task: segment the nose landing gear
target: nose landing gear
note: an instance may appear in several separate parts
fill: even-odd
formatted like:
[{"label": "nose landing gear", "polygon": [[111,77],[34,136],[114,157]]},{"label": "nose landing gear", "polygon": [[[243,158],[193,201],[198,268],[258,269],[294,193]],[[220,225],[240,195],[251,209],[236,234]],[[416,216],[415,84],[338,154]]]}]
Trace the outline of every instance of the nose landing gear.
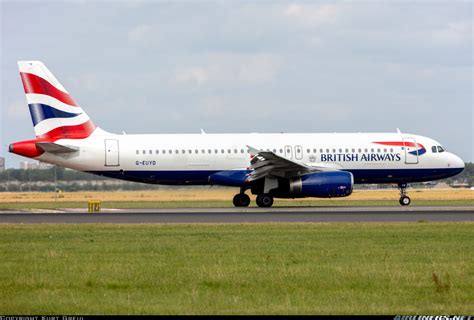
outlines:
[{"label": "nose landing gear", "polygon": [[406,189],[408,185],[405,183],[401,183],[398,185],[400,192],[400,197],[399,201],[400,205],[405,206],[409,205],[411,203],[411,199],[406,195]]}]

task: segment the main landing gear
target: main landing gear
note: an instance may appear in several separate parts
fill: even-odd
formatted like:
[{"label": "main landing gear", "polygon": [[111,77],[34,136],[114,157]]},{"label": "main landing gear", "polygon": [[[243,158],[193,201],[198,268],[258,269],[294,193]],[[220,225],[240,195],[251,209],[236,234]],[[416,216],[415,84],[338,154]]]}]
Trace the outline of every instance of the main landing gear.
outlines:
[{"label": "main landing gear", "polygon": [[[242,189],[240,193],[236,194],[233,199],[233,203],[235,207],[248,207],[250,203],[250,199],[248,195],[246,194],[245,193],[245,189]],[[274,201],[272,196],[269,194],[264,194],[257,195],[256,202],[259,207],[270,207],[272,206]]]},{"label": "main landing gear", "polygon": [[256,202],[259,207],[270,207],[272,206],[274,201],[272,196],[269,194],[264,194],[257,195]]},{"label": "main landing gear", "polygon": [[245,190],[241,190],[241,192],[235,195],[233,199],[233,203],[235,207],[248,207],[250,203],[250,198],[247,194],[243,193],[245,192]]},{"label": "main landing gear", "polygon": [[406,183],[400,183],[398,186],[400,190],[400,197],[399,201],[400,205],[405,206],[409,205],[411,203],[411,199],[406,195],[406,191],[407,185]]}]

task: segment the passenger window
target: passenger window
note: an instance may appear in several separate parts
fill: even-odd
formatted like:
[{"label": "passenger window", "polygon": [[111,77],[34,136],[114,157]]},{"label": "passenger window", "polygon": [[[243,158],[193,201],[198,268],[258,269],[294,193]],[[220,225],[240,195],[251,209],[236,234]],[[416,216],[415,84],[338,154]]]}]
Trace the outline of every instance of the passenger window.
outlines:
[{"label": "passenger window", "polygon": [[231,152],[230,148],[229,150],[228,148],[228,154],[232,153]]},{"label": "passenger window", "polygon": [[197,149],[195,149],[195,154],[198,154],[199,150]]},{"label": "passenger window", "polygon": [[166,154],[166,150],[162,150],[162,153],[165,154]]},{"label": "passenger window", "polygon": [[214,153],[217,154],[218,152],[217,148],[216,150],[215,148]]},{"label": "passenger window", "polygon": [[313,153],[317,153],[317,149],[315,147],[313,150]]},{"label": "passenger window", "polygon": [[340,147],[339,152],[340,153],[342,153],[342,149]]},{"label": "passenger window", "polygon": [[234,149],[234,153],[237,154],[238,152],[238,150],[236,149]]},{"label": "passenger window", "polygon": [[221,153],[223,154],[225,152],[224,149],[221,149]]},{"label": "passenger window", "polygon": [[307,153],[310,153],[312,151],[309,149],[307,149]]},{"label": "passenger window", "polygon": [[240,150],[243,155],[244,151],[244,150],[242,149]]},{"label": "passenger window", "polygon": [[349,153],[349,149],[346,148],[345,151],[345,153]]},{"label": "passenger window", "polygon": [[155,154],[159,154],[159,150],[155,150]]},{"label": "passenger window", "polygon": [[186,154],[184,153],[186,152],[183,148],[182,153],[182,154]]},{"label": "passenger window", "polygon": [[212,152],[212,150],[210,149],[208,149],[208,153],[211,154]]},{"label": "passenger window", "polygon": [[362,151],[362,149],[359,148],[358,151],[360,154]]},{"label": "passenger window", "polygon": [[188,150],[190,155],[191,153],[192,155],[192,150]]},{"label": "passenger window", "polygon": [[146,154],[146,150],[142,150],[142,154]]},{"label": "passenger window", "polygon": [[172,154],[172,150],[170,148],[169,153],[170,154]]},{"label": "passenger window", "polygon": [[379,149],[378,147],[377,152],[380,153],[381,151],[380,147]]},{"label": "passenger window", "polygon": [[438,152],[441,152],[439,153],[446,151],[440,146],[438,146]]},{"label": "passenger window", "polygon": [[353,153],[355,153],[355,149],[353,147],[352,152]]},{"label": "passenger window", "polygon": [[175,152],[177,154],[179,154],[179,150],[176,149]]},{"label": "passenger window", "polygon": [[279,153],[283,153],[283,150],[281,149],[280,148]]},{"label": "passenger window", "polygon": [[393,148],[390,148],[390,152],[393,152],[394,151]]},{"label": "passenger window", "polygon": [[152,150],[149,150],[149,154],[153,154]]},{"label": "passenger window", "polygon": [[139,154],[139,150],[136,150],[136,154]]},{"label": "passenger window", "polygon": [[432,146],[432,148],[431,148],[433,153],[437,153],[437,147],[436,146]]},{"label": "passenger window", "polygon": [[320,149],[320,153],[323,153],[325,151],[322,149]]}]

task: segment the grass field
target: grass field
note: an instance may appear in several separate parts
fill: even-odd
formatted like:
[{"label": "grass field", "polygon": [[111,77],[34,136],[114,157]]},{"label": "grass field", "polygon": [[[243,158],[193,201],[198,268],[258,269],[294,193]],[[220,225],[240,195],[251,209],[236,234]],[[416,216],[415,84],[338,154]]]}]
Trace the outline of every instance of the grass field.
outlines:
[{"label": "grass field", "polygon": [[[6,192],[0,193],[0,209],[21,208],[86,208],[88,200],[97,199],[103,201],[103,208],[152,208],[175,207],[232,207],[232,196],[238,191],[234,188],[180,188],[178,189],[167,189],[156,191],[114,192],[73,192],[56,194],[52,193],[40,193],[34,192],[14,193]],[[352,195],[346,198],[328,199],[318,199],[310,198],[291,200],[293,199],[275,199],[275,206],[392,206],[398,206],[398,190],[368,190],[362,191],[356,190]],[[409,190],[409,194],[412,199],[412,205],[474,205],[474,191],[465,189],[448,189],[444,190]],[[255,205],[254,196],[252,196],[252,205]]]},{"label": "grass field", "polygon": [[373,223],[210,225],[0,225],[0,314],[176,314],[315,314],[474,314],[474,223],[432,223],[420,222],[383,224]]}]

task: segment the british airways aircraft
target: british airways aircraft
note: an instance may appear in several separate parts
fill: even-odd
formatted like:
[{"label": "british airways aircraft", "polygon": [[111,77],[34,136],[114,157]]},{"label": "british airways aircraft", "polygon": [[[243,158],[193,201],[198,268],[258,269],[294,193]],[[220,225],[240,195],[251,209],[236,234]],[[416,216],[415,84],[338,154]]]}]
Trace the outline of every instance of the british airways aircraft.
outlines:
[{"label": "british airways aircraft", "polygon": [[275,198],[330,197],[345,197],[351,194],[355,183],[383,183],[398,184],[400,191],[400,205],[409,205],[411,201],[406,194],[407,183],[435,180],[450,177],[459,173],[464,169],[464,162],[458,156],[446,151],[438,141],[422,136],[398,132],[394,133],[330,133],[290,134],[286,133],[266,134],[156,134],[119,135],[107,132],[96,126],[89,117],[47,68],[40,61],[19,61],[18,65],[36,135],[36,139],[12,143],[9,147],[10,152],[26,157],[77,170],[119,179],[154,184],[179,185],[220,185],[240,188],[240,192],[234,196],[233,204],[238,207],[250,206],[250,197],[245,193],[248,189],[252,194],[257,195],[256,202],[259,207],[271,207]]}]

